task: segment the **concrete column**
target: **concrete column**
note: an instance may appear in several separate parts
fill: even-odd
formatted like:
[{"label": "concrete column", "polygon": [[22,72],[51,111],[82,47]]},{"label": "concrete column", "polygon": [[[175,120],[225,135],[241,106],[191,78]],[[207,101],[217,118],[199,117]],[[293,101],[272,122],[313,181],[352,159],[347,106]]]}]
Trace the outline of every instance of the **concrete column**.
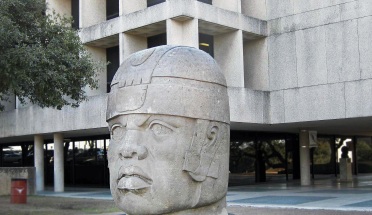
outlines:
[{"label": "concrete column", "polygon": [[267,14],[266,16],[267,11],[266,6],[266,1],[258,0],[241,0],[241,13],[245,15],[260,19],[266,20],[267,18]]},{"label": "concrete column", "polygon": [[57,192],[64,192],[64,152],[63,135],[59,133],[55,133],[54,136],[54,191]]},{"label": "concrete column", "polygon": [[198,25],[198,20],[196,19],[192,19],[181,21],[174,20],[172,19],[168,19],[167,21],[166,19],[167,37],[167,44],[170,45],[181,45],[193,47],[198,48],[199,46]]},{"label": "concrete column", "polygon": [[243,47],[243,37],[242,30],[238,30],[231,32],[214,36],[214,53],[215,59],[220,66],[225,76],[228,87],[244,87],[244,70]]},{"label": "concrete column", "polygon": [[44,189],[44,140],[42,135],[35,135],[34,138],[34,163],[36,170],[36,191],[43,191]]},{"label": "concrete column", "polygon": [[106,0],[94,0],[96,1],[88,0],[80,0],[80,7],[79,11],[80,23],[80,27],[83,28],[95,25],[106,20]]},{"label": "concrete column", "polygon": [[134,35],[129,34],[125,33],[120,33],[119,36],[119,46],[120,64],[122,64],[125,59],[131,54],[141,50],[147,49],[147,38],[145,37]]},{"label": "concrete column", "polygon": [[214,0],[212,1],[214,6],[227,10],[229,10],[235,12],[241,13],[241,0],[228,0],[230,1],[222,0]]},{"label": "concrete column", "polygon": [[137,11],[147,8],[147,0],[120,0],[119,3],[119,14],[122,15],[128,14]]},{"label": "concrete column", "polygon": [[301,181],[301,185],[306,186],[310,185],[311,183],[310,164],[310,157],[309,138],[309,132],[304,130],[302,131],[300,131],[300,163]]}]

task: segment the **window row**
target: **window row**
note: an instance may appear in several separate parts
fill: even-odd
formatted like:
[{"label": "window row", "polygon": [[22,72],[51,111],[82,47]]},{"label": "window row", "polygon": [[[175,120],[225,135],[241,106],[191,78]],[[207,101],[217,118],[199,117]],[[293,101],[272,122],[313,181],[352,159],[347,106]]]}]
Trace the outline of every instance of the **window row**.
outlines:
[{"label": "window row", "polygon": [[[115,18],[119,16],[119,0],[106,0],[106,20],[109,20]],[[71,13],[73,20],[72,27],[76,29],[79,29],[79,9],[80,5],[79,4],[79,0],[71,0]],[[149,7],[165,2],[165,0],[147,0],[147,7]],[[212,0],[197,0],[199,1],[208,4],[212,4]]]}]

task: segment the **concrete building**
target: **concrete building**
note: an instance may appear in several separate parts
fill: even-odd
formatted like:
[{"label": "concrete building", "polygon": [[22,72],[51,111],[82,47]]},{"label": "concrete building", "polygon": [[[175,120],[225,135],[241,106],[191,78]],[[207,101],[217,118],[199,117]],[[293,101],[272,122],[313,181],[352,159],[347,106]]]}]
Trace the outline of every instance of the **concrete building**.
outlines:
[{"label": "concrete building", "polygon": [[[230,162],[231,184],[246,184],[265,181],[301,179],[301,184],[308,185],[316,177],[338,177],[339,148],[349,146],[354,174],[372,172],[372,40],[372,1],[365,0],[190,0],[47,0],[49,6],[59,12],[73,17],[81,39],[96,60],[112,62],[99,74],[99,89],[86,91],[90,98],[78,108],[64,107],[61,111],[19,104],[16,99],[6,107],[6,111],[0,113],[0,166],[36,166],[37,190],[44,190],[44,184],[54,184],[55,191],[63,191],[65,185],[79,185],[108,186],[108,174],[106,152],[109,141],[109,134],[105,120],[107,91],[113,75],[120,64],[128,56],[137,51],[163,44],[184,45],[200,48],[213,56],[224,72],[229,88],[231,115],[231,157]],[[10,162],[9,155],[18,155],[18,159]]]}]

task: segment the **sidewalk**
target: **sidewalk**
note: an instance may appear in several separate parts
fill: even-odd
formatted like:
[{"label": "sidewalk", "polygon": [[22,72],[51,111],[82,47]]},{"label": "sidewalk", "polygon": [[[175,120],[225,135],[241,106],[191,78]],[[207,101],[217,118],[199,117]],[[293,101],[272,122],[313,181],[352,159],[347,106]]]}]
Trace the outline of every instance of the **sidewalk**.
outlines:
[{"label": "sidewalk", "polygon": [[[354,178],[353,182],[347,183],[340,183],[339,180],[333,179],[315,180],[312,186],[299,186],[299,182],[283,183],[264,183],[246,186],[229,187],[227,198],[227,202],[228,206],[256,207],[273,208],[319,209],[345,211],[365,211],[372,212],[372,175],[360,176]],[[38,195],[45,196],[53,196],[75,198],[86,198],[112,200],[109,189],[75,188],[66,188],[66,192],[60,193],[55,193],[52,191],[48,191],[39,192]]]}]

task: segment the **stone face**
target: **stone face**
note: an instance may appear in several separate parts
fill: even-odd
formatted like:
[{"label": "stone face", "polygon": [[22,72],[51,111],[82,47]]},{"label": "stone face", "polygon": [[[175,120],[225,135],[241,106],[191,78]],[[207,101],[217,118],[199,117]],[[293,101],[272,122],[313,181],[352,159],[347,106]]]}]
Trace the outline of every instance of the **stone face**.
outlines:
[{"label": "stone face", "polygon": [[216,63],[208,54],[195,48],[175,46],[162,46],[135,53],[127,58],[117,71],[111,86],[111,91],[108,97],[107,116],[111,137],[108,153],[108,159],[110,171],[110,186],[112,195],[118,207],[129,214],[226,214],[226,197],[228,177],[229,145],[229,109],[226,82],[222,73]]}]

